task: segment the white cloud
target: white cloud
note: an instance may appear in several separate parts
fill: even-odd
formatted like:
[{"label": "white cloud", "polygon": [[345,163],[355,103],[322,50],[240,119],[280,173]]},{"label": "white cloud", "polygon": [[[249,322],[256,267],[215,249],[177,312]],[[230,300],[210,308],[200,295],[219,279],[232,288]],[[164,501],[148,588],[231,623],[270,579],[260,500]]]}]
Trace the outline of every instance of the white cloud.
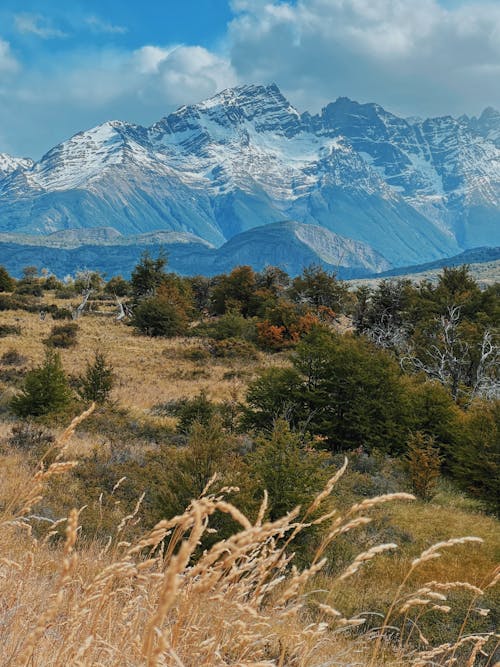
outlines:
[{"label": "white cloud", "polygon": [[[36,154],[79,130],[114,117],[146,124],[154,121],[177,106],[198,101],[226,87],[245,82],[277,83],[299,110],[315,111],[341,94],[363,101],[376,101],[394,111],[410,115],[478,113],[486,105],[500,106],[500,4],[469,0],[449,9],[436,0],[231,0],[235,15],[217,52],[196,45],[146,44],[134,50],[103,48],[69,49],[64,57],[24,66],[23,77],[10,77],[8,86],[0,87],[0,127],[19,143],[19,152]],[[45,37],[56,28],[39,16],[20,15],[25,20],[17,27]],[[20,66],[6,41],[0,41],[0,73],[13,72]],[[120,28],[92,16],[86,26],[118,34]]]},{"label": "white cloud", "polygon": [[[38,157],[52,146],[79,131],[110,119],[119,119],[146,124],[152,123],[182,104],[196,102],[238,82],[229,61],[201,47],[177,45],[166,47],[147,45],[133,51],[111,49],[72,52],[67,58],[54,60],[49,68],[28,69],[11,86],[0,88],[0,127],[5,127],[13,143],[17,143],[16,153]],[[0,68],[2,48],[0,41]]]},{"label": "white cloud", "polygon": [[368,101],[376,101],[408,113],[459,113],[476,110],[487,104],[500,104],[500,90],[497,84],[496,69],[500,62],[500,5],[494,3],[470,2],[449,10],[435,0],[299,0],[292,2],[233,0],[232,6],[238,13],[229,30],[232,65],[241,78],[250,81],[276,81],[300,108],[316,108],[342,94]]},{"label": "white cloud", "polygon": [[8,73],[15,72],[20,68],[20,64],[13,55],[11,49],[10,44],[6,41],[0,39],[0,74],[4,73]]},{"label": "white cloud", "polygon": [[23,34],[33,34],[43,39],[60,38],[67,37],[67,34],[63,31],[53,26],[48,18],[35,14],[23,13],[15,15],[14,20],[17,31]]},{"label": "white cloud", "polygon": [[124,26],[116,25],[105,21],[97,16],[93,15],[85,19],[85,24],[88,25],[91,30],[98,33],[119,34],[124,34],[128,32],[128,28]]}]

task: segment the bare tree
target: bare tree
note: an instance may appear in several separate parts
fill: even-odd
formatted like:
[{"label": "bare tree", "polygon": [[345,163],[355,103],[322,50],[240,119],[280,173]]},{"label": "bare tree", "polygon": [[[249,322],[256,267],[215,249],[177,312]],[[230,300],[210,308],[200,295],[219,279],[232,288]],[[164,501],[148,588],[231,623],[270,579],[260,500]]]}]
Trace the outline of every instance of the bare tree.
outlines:
[{"label": "bare tree", "polygon": [[464,338],[459,326],[461,322],[461,306],[452,305],[447,308],[447,313],[438,319],[439,324],[435,337],[437,341],[425,350],[425,355],[422,359],[412,352],[402,358],[401,363],[402,367],[424,372],[427,376],[438,381],[449,389],[455,402],[464,393],[472,397],[481,396],[490,398],[499,396],[500,390],[498,375],[499,347],[494,342],[492,332],[486,330],[478,347],[472,345]]}]

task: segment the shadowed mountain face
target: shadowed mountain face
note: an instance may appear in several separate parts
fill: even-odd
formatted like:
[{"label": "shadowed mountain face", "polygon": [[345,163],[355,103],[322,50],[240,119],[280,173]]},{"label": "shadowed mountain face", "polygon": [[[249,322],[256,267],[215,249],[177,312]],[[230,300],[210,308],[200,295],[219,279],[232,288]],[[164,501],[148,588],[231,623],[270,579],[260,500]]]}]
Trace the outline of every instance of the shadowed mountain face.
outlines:
[{"label": "shadowed mountain face", "polygon": [[191,234],[171,232],[156,232],[128,237],[123,237],[106,229],[93,229],[99,241],[95,241],[87,234],[83,236],[70,232],[56,232],[44,238],[37,236],[0,234],[0,255],[6,268],[15,275],[19,275],[21,267],[33,265],[40,269],[45,267],[61,276],[74,273],[84,267],[108,273],[129,276],[144,249],[154,254],[162,248],[167,251],[169,268],[181,274],[192,275],[198,274],[211,275],[229,271],[236,265],[251,265],[258,271],[270,265],[279,266],[293,276],[297,274],[307,265],[317,264],[336,272],[342,277],[362,276],[390,269],[389,263],[366,244],[342,237],[318,226],[288,221],[283,223],[275,223],[243,232],[217,249]]},{"label": "shadowed mountain face", "polygon": [[[325,261],[318,249],[342,237],[346,266],[365,270],[367,262],[385,268],[431,261],[476,246],[500,244],[500,113],[488,108],[479,118],[408,120],[395,116],[376,104],[360,104],[342,97],[315,116],[295,110],[275,86],[251,85],[230,89],[196,105],[183,107],[147,129],[115,120],[79,134],[49,151],[38,163],[0,154],[0,232],[18,242],[22,234],[46,235],[61,230],[82,230],[82,244],[101,244],[103,227],[128,238],[161,230],[192,235],[222,249],[218,261],[242,263],[237,257],[255,266],[290,253],[290,265],[295,265],[305,247],[314,247],[312,261]],[[305,243],[306,232],[271,226],[292,220],[334,233],[320,242],[320,232],[308,232],[314,243]],[[286,247],[276,248],[276,229]],[[184,235],[183,249],[189,256],[189,243]],[[198,241],[191,243],[194,254]]]}]

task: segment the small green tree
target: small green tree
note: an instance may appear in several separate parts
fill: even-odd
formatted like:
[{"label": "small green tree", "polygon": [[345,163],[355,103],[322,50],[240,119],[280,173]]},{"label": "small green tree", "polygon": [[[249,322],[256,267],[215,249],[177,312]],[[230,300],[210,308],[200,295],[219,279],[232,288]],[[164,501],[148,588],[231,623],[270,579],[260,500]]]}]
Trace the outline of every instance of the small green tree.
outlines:
[{"label": "small green tree", "polygon": [[63,369],[59,353],[48,349],[43,364],[39,367],[34,369],[26,375],[21,393],[14,397],[11,402],[11,408],[15,414],[21,417],[34,416],[41,416],[58,412],[67,407],[71,399],[71,393],[66,375]]},{"label": "small green tree", "polygon": [[100,405],[104,404],[108,399],[114,384],[115,376],[112,364],[109,362],[104,354],[100,352],[95,352],[93,361],[87,361],[85,374],[79,378],[79,394],[85,401],[94,402]]},{"label": "small green tree", "polygon": [[150,297],[155,295],[158,288],[166,276],[165,269],[167,262],[167,256],[161,251],[157,259],[152,258],[149,252],[145,251],[141,256],[140,260],[132,272],[131,277],[131,286],[134,299],[137,301],[145,297]]},{"label": "small green tree", "polygon": [[14,280],[7,271],[4,266],[0,266],[0,292],[10,292],[14,290],[15,284]]},{"label": "small green tree", "polygon": [[205,391],[201,391],[198,395],[186,401],[184,405],[180,408],[178,430],[183,433],[189,433],[195,423],[205,426],[209,424],[216,414],[216,406],[208,398]]},{"label": "small green tree", "polygon": [[316,450],[310,442],[304,442],[300,434],[292,432],[287,422],[283,419],[278,419],[270,435],[257,439],[255,448],[248,456],[250,468],[259,489],[267,489],[269,496],[269,518],[274,521],[300,505],[304,511],[323,486],[331,471],[327,464],[329,456],[326,452]]},{"label": "small green tree", "polygon": [[112,277],[106,284],[105,289],[105,293],[114,295],[118,297],[122,297],[127,296],[130,292],[130,283],[126,280],[120,275]]}]

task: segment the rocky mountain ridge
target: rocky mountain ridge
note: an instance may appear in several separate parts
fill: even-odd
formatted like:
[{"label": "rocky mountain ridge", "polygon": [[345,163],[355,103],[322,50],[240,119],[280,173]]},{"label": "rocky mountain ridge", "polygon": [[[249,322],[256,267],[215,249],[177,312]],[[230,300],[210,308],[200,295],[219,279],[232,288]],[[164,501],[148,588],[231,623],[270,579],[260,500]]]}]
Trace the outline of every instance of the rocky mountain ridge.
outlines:
[{"label": "rocky mountain ridge", "polygon": [[[425,120],[400,118],[376,104],[362,104],[340,97],[317,114],[299,113],[275,86],[248,85],[229,89],[201,103],[183,107],[147,128],[115,120],[78,134],[52,149],[36,163],[0,155],[0,234],[45,235],[63,231],[92,240],[92,230],[108,228],[132,241],[135,236],[159,231],[193,235],[219,248],[235,237],[245,240],[244,233],[257,227],[261,230],[250,237],[253,252],[244,253],[251,264],[267,253],[263,242],[272,242],[264,231],[268,224],[291,221],[316,226],[357,243],[388,267],[415,264],[450,256],[468,248],[500,244],[500,112],[487,108],[479,118],[449,116]],[[288,235],[293,256],[297,234]]]}]

